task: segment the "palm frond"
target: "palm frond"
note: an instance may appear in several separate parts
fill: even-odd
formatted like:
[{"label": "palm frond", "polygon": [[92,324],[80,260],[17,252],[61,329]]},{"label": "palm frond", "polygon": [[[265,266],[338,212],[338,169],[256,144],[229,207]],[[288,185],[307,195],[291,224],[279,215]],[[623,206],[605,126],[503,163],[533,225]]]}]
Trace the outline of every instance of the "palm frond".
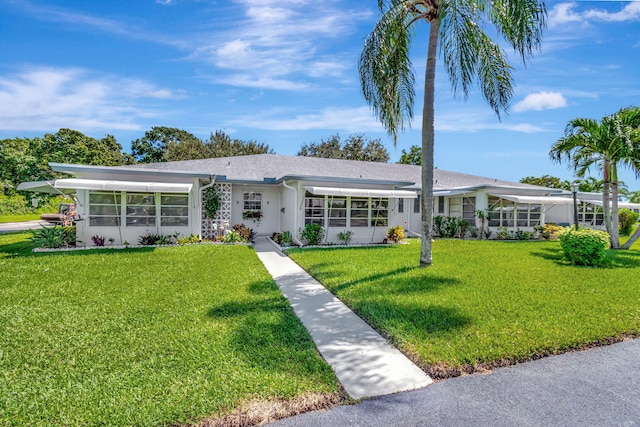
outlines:
[{"label": "palm frond", "polygon": [[406,21],[410,18],[410,14],[403,2],[394,2],[383,6],[388,8],[367,38],[359,62],[359,68],[363,95],[389,134],[397,141],[398,131],[404,129],[405,121],[409,121],[413,118],[414,92],[415,79],[412,65],[409,55],[409,49],[412,37],[412,30],[406,25]]}]

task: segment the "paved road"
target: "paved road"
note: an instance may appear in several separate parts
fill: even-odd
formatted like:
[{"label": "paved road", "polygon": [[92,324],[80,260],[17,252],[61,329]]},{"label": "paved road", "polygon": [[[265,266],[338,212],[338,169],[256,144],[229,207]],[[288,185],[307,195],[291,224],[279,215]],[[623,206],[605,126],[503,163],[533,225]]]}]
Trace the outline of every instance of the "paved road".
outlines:
[{"label": "paved road", "polygon": [[440,382],[419,390],[374,398],[352,406],[341,406],[329,411],[309,413],[271,423],[272,427],[355,426],[380,427],[399,426],[640,426],[640,339],[591,350],[564,354],[497,370],[490,374],[456,378]]},{"label": "paved road", "polygon": [[0,233],[3,232],[22,231],[26,230],[39,228],[44,225],[49,226],[53,225],[43,221],[37,220],[35,221],[20,222],[6,223],[0,223]]}]

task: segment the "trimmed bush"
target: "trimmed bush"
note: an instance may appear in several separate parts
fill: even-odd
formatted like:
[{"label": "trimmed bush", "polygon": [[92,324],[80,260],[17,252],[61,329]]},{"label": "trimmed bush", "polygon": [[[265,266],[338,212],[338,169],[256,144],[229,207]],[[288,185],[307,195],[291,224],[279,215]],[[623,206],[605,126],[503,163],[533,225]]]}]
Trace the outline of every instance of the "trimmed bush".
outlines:
[{"label": "trimmed bush", "polygon": [[304,228],[300,231],[300,235],[302,242],[306,245],[318,245],[321,243],[324,236],[324,229],[318,224],[306,224]]},{"label": "trimmed bush", "polygon": [[383,243],[400,243],[405,237],[404,229],[401,225],[397,225],[399,226],[389,228],[387,234],[386,238]]},{"label": "trimmed bush", "polygon": [[619,221],[619,233],[626,236],[631,234],[634,226],[638,220],[640,214],[625,208],[626,209],[620,209],[618,213]]},{"label": "trimmed bush", "polygon": [[570,228],[566,228],[557,233],[565,258],[575,265],[595,266],[601,263],[605,257],[606,251],[610,245],[609,234],[603,231],[584,228],[577,230]]}]

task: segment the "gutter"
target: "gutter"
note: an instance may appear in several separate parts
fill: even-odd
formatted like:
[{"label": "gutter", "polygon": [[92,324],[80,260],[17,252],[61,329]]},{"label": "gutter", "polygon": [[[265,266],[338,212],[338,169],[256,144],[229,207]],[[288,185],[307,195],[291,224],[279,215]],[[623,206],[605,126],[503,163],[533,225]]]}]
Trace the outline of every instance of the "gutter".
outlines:
[{"label": "gutter", "polygon": [[[298,221],[298,214],[295,210],[294,213],[294,228],[293,239],[295,243],[301,247],[304,246],[297,236],[298,236],[297,229],[298,231],[297,219]],[[297,188],[291,186],[287,184],[285,180],[283,180],[282,185],[286,188],[294,191],[295,195],[295,201],[294,206],[297,206],[298,192]]]}]

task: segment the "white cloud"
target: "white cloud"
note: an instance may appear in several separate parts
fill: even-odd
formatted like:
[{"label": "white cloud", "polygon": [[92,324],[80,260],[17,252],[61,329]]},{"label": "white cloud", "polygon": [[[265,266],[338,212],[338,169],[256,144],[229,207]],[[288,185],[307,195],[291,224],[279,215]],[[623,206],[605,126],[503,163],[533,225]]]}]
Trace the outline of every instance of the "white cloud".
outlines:
[{"label": "white cloud", "polygon": [[640,20],[640,2],[635,1],[631,1],[626,3],[623,8],[616,12],[612,12],[601,9],[590,9],[579,12],[575,10],[577,6],[577,2],[560,3],[554,6],[549,13],[549,26],[551,28],[566,24],[577,24],[586,25],[592,22],[602,21],[607,22],[623,22]]},{"label": "white cloud", "polygon": [[243,18],[234,20],[234,29],[220,32],[216,30],[209,35],[209,41],[201,42],[188,59],[210,63],[219,70],[225,70],[228,75],[222,77],[218,71],[214,80],[231,85],[257,87],[268,89],[295,90],[305,89],[322,77],[342,78],[348,69],[346,62],[354,58],[343,59],[346,54],[335,54],[334,43],[339,43],[340,38],[350,35],[358,23],[370,17],[372,12],[367,10],[350,10],[338,7],[343,3],[299,1],[240,1]]},{"label": "white cloud", "polygon": [[557,92],[553,92],[541,91],[543,92],[533,93],[528,95],[522,100],[515,104],[513,108],[513,112],[538,111],[553,109],[562,108],[567,106],[567,101],[561,93]]},{"label": "white cloud", "polygon": [[[439,132],[451,132],[472,133],[490,130],[503,130],[515,132],[526,133],[549,132],[549,130],[540,126],[524,122],[516,123],[512,123],[509,117],[505,117],[502,122],[487,108],[476,109],[469,107],[461,109],[455,110],[450,110],[444,113],[438,113],[436,110],[435,125],[435,130]],[[421,123],[421,117],[416,117],[413,123]]]},{"label": "white cloud", "polygon": [[94,76],[89,71],[78,68],[31,68],[19,74],[8,76],[0,76],[0,130],[54,130],[64,127],[74,128],[83,131],[99,129],[112,130],[136,130],[140,128],[136,120],[157,115],[151,108],[143,109],[134,105],[140,103],[141,98],[162,99],[173,99],[185,97],[184,92],[175,92],[138,80],[123,79],[106,76]]},{"label": "white cloud", "polygon": [[254,116],[248,117],[242,117],[231,122],[232,125],[240,125],[264,130],[291,131],[327,129],[332,130],[339,130],[349,132],[384,132],[384,130],[372,113],[370,109],[366,107],[346,108],[326,108],[318,112],[305,114],[299,114],[291,117],[290,112],[277,111],[268,113],[262,118]]}]

